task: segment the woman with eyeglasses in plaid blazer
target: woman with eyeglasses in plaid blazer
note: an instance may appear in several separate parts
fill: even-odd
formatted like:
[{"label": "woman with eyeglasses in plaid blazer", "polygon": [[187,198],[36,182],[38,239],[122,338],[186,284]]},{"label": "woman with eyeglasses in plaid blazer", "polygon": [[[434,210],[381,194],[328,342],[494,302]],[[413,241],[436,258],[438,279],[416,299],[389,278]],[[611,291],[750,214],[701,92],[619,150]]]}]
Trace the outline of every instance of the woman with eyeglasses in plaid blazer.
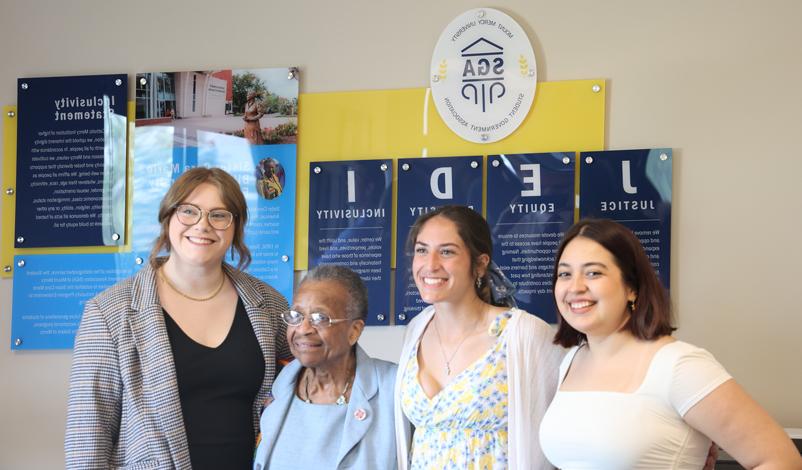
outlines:
[{"label": "woman with eyeglasses in plaid blazer", "polygon": [[[87,302],[76,338],[71,376],[65,446],[67,468],[127,468],[148,469],[251,468],[260,410],[271,389],[278,360],[291,357],[280,315],[288,307],[286,299],[269,286],[242,271],[252,259],[243,241],[247,212],[246,201],[235,178],[218,168],[194,168],[181,175],[164,196],[159,209],[161,232],[154,245],[149,264],[132,277],[113,286]],[[237,268],[224,263],[224,258],[229,249],[238,253]]]}]

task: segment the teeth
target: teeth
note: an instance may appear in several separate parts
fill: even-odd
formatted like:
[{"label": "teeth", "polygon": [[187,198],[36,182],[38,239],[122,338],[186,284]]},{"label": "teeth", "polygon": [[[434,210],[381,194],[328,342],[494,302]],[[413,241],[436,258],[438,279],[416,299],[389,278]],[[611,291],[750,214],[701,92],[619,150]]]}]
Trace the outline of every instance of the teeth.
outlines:
[{"label": "teeth", "polygon": [[211,244],[212,242],[213,241],[203,238],[188,237],[189,240],[194,243],[199,244]]},{"label": "teeth", "polygon": [[435,285],[443,282],[445,281],[441,279],[431,278],[423,278],[424,284],[429,285]]},{"label": "teeth", "polygon": [[571,308],[575,309],[579,309],[588,307],[594,304],[594,302],[588,301],[581,301],[583,302],[579,302],[571,303],[569,304]]}]

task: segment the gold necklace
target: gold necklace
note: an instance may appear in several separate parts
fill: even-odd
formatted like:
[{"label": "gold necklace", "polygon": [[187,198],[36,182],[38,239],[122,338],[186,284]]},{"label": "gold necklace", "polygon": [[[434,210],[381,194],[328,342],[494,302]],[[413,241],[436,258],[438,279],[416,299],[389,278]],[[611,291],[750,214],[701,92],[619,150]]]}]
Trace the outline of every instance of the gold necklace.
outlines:
[{"label": "gold necklace", "polygon": [[176,287],[167,277],[164,273],[162,267],[158,271],[159,276],[173,291],[186,298],[190,300],[200,302],[204,302],[212,299],[218,295],[221,291],[225,283],[225,273],[222,277],[219,285],[211,295],[204,297],[194,297],[187,294]]},{"label": "gold necklace", "polygon": [[450,357],[447,357],[441,338],[437,324],[437,317],[433,318],[434,327],[438,342],[445,364],[445,371],[448,377],[451,375],[451,370],[450,363],[454,358],[465,340],[475,332],[476,328],[482,320],[483,314],[470,330],[463,337]]},{"label": "gold necklace", "polygon": [[[347,404],[346,394],[348,390],[351,383],[351,378],[346,383],[344,388],[342,392],[336,400],[335,403],[340,406]],[[312,404],[309,391],[309,375],[307,372],[305,375],[305,393],[306,397],[304,401],[309,404]]]}]

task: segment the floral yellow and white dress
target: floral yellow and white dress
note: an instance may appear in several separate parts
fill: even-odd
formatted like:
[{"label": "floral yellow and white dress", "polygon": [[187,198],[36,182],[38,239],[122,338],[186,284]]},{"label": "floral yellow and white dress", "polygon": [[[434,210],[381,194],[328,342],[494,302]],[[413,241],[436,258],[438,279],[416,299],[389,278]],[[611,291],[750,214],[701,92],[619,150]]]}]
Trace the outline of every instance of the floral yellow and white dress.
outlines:
[{"label": "floral yellow and white dress", "polygon": [[505,328],[511,316],[511,312],[504,312],[497,317],[489,328],[489,334],[497,337],[496,342],[487,352],[459,374],[436,395],[430,399],[423,390],[418,379],[419,368],[416,344],[406,364],[401,387],[401,405],[404,413],[415,428],[412,444],[411,470],[451,469],[468,470],[498,470],[507,468],[508,385],[506,365],[507,353]]}]

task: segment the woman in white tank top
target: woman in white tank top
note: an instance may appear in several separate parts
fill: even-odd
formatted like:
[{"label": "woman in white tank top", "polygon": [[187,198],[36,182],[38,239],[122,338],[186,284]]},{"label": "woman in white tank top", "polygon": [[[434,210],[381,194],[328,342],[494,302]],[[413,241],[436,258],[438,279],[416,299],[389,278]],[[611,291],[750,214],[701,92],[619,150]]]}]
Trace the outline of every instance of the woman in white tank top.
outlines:
[{"label": "woman in white tank top", "polygon": [[540,425],[540,442],[544,453],[554,466],[564,469],[628,469],[644,468],[700,469],[705,463],[711,438],[747,468],[802,468],[802,459],[781,427],[742,389],[707,351],[674,339],[668,299],[639,241],[629,229],[610,220],[583,220],[568,231],[557,253],[554,277],[554,294],[561,316],[555,343],[571,348],[560,367],[559,389]]}]

